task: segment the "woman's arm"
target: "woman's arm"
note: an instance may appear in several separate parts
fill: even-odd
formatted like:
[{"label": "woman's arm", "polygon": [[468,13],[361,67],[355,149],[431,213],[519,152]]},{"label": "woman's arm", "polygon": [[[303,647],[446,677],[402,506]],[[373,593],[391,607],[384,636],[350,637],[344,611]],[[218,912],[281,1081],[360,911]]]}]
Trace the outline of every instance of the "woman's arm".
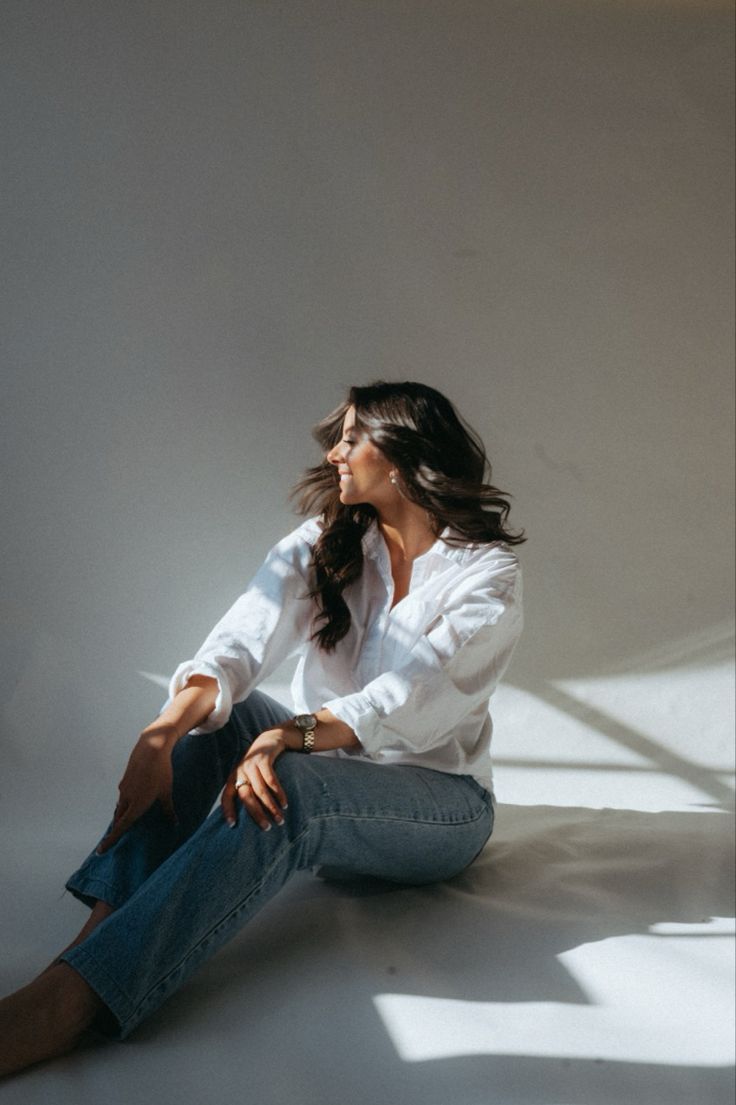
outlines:
[{"label": "woman's arm", "polygon": [[139,735],[119,787],[120,795],[111,829],[98,847],[98,852],[106,852],[138,818],[158,800],[168,816],[175,817],[171,801],[171,751],[178,740],[189,731],[214,731],[227,722],[234,701],[240,701],[284,659],[308,639],[313,606],[308,597],[306,574],[312,550],[308,538],[313,536],[314,523],[308,521],[275,545],[245,592],[215,626],[193,660],[180,664],[170,684],[170,701],[159,716]]},{"label": "woman's arm", "polygon": [[110,830],[97,848],[99,854],[105,853],[158,799],[169,818],[175,818],[171,797],[172,779],[171,752],[179,739],[206,719],[213,709],[218,692],[217,679],[195,674],[154,721],[142,731],[131,754],[124,774],[119,785],[119,798]]},{"label": "woman's arm", "polygon": [[178,666],[171,680],[169,691],[172,700],[197,674],[217,679],[218,694],[210,714],[195,728],[202,732],[212,732],[223,726],[229,718],[234,703],[242,701],[290,655],[300,650],[310,638],[315,607],[309,596],[309,565],[312,553],[311,539],[316,539],[318,532],[313,522],[309,520],[274,546],[244,592],[213,628],[194,657]]}]

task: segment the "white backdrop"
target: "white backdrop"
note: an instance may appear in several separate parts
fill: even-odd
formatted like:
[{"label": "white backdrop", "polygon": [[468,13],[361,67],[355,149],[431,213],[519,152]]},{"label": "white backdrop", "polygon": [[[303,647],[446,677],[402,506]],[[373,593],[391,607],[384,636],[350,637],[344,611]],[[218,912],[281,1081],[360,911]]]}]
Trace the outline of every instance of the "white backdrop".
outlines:
[{"label": "white backdrop", "polygon": [[[526,528],[527,631],[497,705],[498,788],[518,877],[541,877],[529,858],[529,832],[555,839],[561,809],[585,826],[591,810],[634,811],[641,841],[678,840],[661,864],[682,878],[680,911],[666,896],[646,924],[702,924],[722,910],[721,827],[730,821],[733,523],[732,26],[726,4],[667,0],[298,0],[137,0],[124,4],[7,0],[0,14],[4,217],[2,255],[2,671],[0,812],[8,887],[2,941],[13,949],[5,989],[24,980],[78,919],[76,903],[56,901],[63,876],[102,826],[131,741],[162,701],[160,682],[194,648],[252,573],[271,544],[295,524],[287,489],[316,454],[308,429],[355,383],[412,377],[444,389],[486,439],[498,484],[514,494],[513,520]],[[603,1056],[644,1065],[604,1084],[568,1074],[548,1098],[549,1073],[515,1084],[510,1040],[483,1033],[475,1052],[498,1057],[486,1080],[457,1073],[458,1102],[581,1101],[649,1100],[647,1054]],[[432,1081],[411,1081],[412,1059],[375,1095],[360,1071],[376,1069],[359,1049],[342,1072],[355,1100],[433,1101]],[[689,1082],[679,1070],[683,1101],[715,1100],[729,1049],[694,1049]],[[534,1018],[519,1029],[531,1054],[594,1062],[568,1044],[572,1028],[548,1036]],[[145,1067],[160,1102],[168,1036],[160,1027]],[[388,995],[380,1033],[402,1055],[396,998]],[[477,968],[471,957],[458,971],[452,999],[494,1001],[465,984]],[[303,1084],[307,1043],[287,1060],[280,1091]],[[616,862],[621,821],[595,823],[611,830],[603,865]],[[662,1086],[668,1056],[652,1047],[653,1085]],[[36,1072],[23,1079],[22,1097],[49,1084]],[[547,1000],[504,986],[503,1002]],[[317,1080],[314,1100],[345,1101]],[[338,902],[349,911],[378,908],[372,900]],[[632,896],[633,921],[616,932],[644,931]],[[339,906],[304,888],[331,917]],[[694,861],[706,840],[715,868]],[[426,962],[422,995],[437,996]],[[349,939],[335,953],[353,970]],[[333,998],[355,1008],[354,996],[334,988]],[[434,1053],[431,1030],[416,1054]],[[192,1034],[205,1031],[192,1003]],[[529,937],[544,943],[544,917]]]}]

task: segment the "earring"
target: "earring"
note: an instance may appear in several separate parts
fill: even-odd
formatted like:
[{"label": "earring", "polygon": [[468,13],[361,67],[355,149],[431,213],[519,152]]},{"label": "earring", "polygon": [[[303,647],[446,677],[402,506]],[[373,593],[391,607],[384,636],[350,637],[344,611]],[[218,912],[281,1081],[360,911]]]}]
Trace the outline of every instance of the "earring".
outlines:
[{"label": "earring", "polygon": [[397,476],[395,472],[391,472],[389,475],[390,482],[395,486],[399,483],[398,482]]}]

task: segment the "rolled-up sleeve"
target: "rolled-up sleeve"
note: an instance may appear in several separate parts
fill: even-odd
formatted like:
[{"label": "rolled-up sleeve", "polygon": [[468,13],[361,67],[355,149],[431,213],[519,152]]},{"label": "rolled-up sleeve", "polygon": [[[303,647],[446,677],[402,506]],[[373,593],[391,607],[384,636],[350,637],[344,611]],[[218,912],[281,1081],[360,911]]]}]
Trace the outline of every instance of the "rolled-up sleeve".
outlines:
[{"label": "rolled-up sleeve", "polygon": [[324,706],[352,728],[368,756],[388,751],[419,753],[442,745],[457,724],[471,714],[488,709],[488,701],[509,662],[522,628],[521,575],[516,559],[510,556],[496,571],[471,573],[452,601],[435,616],[412,649],[408,660],[394,670],[382,673],[357,692],[326,702]]},{"label": "rolled-up sleeve", "polygon": [[267,678],[283,660],[298,650],[308,640],[314,606],[308,595],[308,570],[311,554],[304,527],[300,527],[273,548],[247,588],[215,626],[193,658],[180,664],[171,679],[168,693],[172,699],[195,673],[217,679],[218,693],[214,708],[205,721],[193,732],[211,732],[226,724],[234,704],[245,699],[260,681]]}]

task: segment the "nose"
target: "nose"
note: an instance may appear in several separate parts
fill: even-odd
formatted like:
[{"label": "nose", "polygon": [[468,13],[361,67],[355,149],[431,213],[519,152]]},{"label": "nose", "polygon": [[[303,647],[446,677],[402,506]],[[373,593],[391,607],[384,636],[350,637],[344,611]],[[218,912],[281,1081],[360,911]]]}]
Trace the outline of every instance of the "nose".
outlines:
[{"label": "nose", "polygon": [[342,453],[340,449],[340,445],[339,443],[331,449],[326,455],[326,459],[328,463],[335,465],[340,464],[342,457]]}]

